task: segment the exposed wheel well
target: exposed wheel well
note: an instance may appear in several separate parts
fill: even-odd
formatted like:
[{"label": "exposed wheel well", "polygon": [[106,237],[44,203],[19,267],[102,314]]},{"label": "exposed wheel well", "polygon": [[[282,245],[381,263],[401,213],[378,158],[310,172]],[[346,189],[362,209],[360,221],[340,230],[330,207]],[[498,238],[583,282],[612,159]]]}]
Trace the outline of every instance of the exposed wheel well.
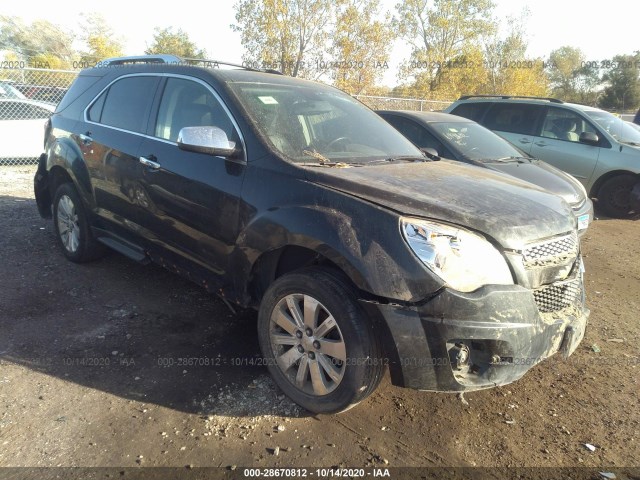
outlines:
[{"label": "exposed wheel well", "polygon": [[274,280],[290,272],[313,265],[319,265],[331,267],[343,273],[341,269],[334,263],[321,254],[305,247],[295,246],[287,246],[279,249],[267,252],[260,257],[255,263],[252,270],[248,291],[251,306],[256,307],[259,305],[265,291]]},{"label": "exposed wheel well", "polygon": [[54,197],[57,189],[61,184],[68,183],[73,183],[72,178],[64,168],[57,166],[51,168],[48,174],[49,176],[49,193],[52,201]]},{"label": "exposed wheel well", "polygon": [[627,176],[636,177],[640,182],[640,174],[635,174],[635,173],[623,170],[618,170],[614,171],[611,171],[604,174],[595,182],[590,191],[590,198],[597,198],[599,191],[601,187],[605,182],[611,178],[618,176]]}]

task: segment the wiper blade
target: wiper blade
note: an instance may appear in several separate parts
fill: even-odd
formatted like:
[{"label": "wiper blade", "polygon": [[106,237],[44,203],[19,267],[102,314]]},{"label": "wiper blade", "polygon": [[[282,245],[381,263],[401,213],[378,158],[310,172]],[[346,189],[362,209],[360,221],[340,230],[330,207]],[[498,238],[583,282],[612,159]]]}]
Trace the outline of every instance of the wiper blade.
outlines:
[{"label": "wiper blade", "polygon": [[335,162],[329,161],[331,162],[313,163],[303,163],[304,166],[314,167],[337,168],[342,168],[361,167],[365,165],[358,163],[353,163]]},{"label": "wiper blade", "polygon": [[366,164],[389,163],[400,161],[415,162],[425,162],[434,161],[426,157],[406,156],[400,156],[398,157],[390,157],[382,159],[370,161]]},{"label": "wiper blade", "polygon": [[314,149],[315,150],[311,150],[303,149],[302,152],[304,155],[309,156],[318,160],[320,164],[327,164],[332,163],[332,161]]},{"label": "wiper blade", "polygon": [[622,141],[620,142],[631,146],[640,146],[640,143],[631,141]]},{"label": "wiper blade", "polygon": [[519,156],[508,156],[510,157],[505,157],[497,159],[486,159],[486,161],[492,161],[496,162],[507,163],[513,161],[515,161],[519,163],[526,163],[524,162],[529,160]]}]

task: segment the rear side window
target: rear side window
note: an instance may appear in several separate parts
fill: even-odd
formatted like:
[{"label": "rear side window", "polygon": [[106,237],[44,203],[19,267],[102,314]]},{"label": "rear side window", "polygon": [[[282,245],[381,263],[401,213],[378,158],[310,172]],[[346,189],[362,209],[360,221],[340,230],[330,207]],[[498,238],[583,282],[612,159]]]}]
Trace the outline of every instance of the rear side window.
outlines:
[{"label": "rear side window", "polygon": [[487,113],[482,123],[487,128],[491,130],[528,135],[535,135],[536,131],[536,126],[543,107],[538,105],[528,104],[502,103],[494,103]]},{"label": "rear side window", "polygon": [[89,119],[105,125],[111,126],[134,132],[145,132],[153,99],[158,81],[158,77],[146,76],[125,77],[113,83],[104,94],[96,100],[89,110]]},{"label": "rear side window", "polygon": [[455,107],[450,113],[459,116],[464,117],[479,123],[488,107],[492,104],[488,102],[482,102],[480,103],[462,103]]}]

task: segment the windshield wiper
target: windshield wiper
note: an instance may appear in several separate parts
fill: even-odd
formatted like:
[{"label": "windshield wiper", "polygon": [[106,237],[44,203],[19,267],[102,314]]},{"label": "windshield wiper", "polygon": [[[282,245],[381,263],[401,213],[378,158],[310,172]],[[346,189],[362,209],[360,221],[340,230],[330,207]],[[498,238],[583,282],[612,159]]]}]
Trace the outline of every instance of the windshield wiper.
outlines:
[{"label": "windshield wiper", "polygon": [[621,140],[620,141],[620,142],[631,146],[640,146],[640,143],[631,141]]},{"label": "windshield wiper", "polygon": [[373,161],[367,162],[368,165],[372,164],[387,163],[391,163],[400,161],[413,162],[427,162],[434,161],[426,157],[408,156],[400,156],[396,157],[390,157]]},{"label": "windshield wiper", "polygon": [[314,166],[340,168],[348,168],[358,166],[363,166],[363,163],[351,163],[339,162],[333,161],[326,157],[320,153],[314,150],[307,150],[305,149],[301,152],[305,155],[309,156],[318,160],[318,163],[305,163],[306,166]]},{"label": "windshield wiper", "polygon": [[497,159],[483,159],[486,161],[491,161],[495,162],[506,163],[514,161],[520,163],[526,163],[524,162],[528,160],[523,157],[517,156],[508,156],[510,157],[505,157]]}]

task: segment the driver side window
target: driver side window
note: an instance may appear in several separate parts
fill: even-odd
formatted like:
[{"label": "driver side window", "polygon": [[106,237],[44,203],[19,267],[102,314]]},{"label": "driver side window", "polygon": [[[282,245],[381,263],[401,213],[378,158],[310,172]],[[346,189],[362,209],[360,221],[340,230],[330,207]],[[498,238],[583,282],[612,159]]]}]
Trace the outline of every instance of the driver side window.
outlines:
[{"label": "driver side window", "polygon": [[238,143],[238,137],[232,122],[224,109],[208,88],[197,82],[180,78],[169,78],[165,86],[154,131],[156,137],[175,142],[181,129],[185,127],[204,126],[215,126],[222,129],[226,133],[229,140]]},{"label": "driver side window", "polygon": [[541,136],[547,138],[556,139],[578,143],[582,132],[590,132],[598,134],[594,127],[578,115],[568,110],[553,107],[549,107],[543,125]]}]

